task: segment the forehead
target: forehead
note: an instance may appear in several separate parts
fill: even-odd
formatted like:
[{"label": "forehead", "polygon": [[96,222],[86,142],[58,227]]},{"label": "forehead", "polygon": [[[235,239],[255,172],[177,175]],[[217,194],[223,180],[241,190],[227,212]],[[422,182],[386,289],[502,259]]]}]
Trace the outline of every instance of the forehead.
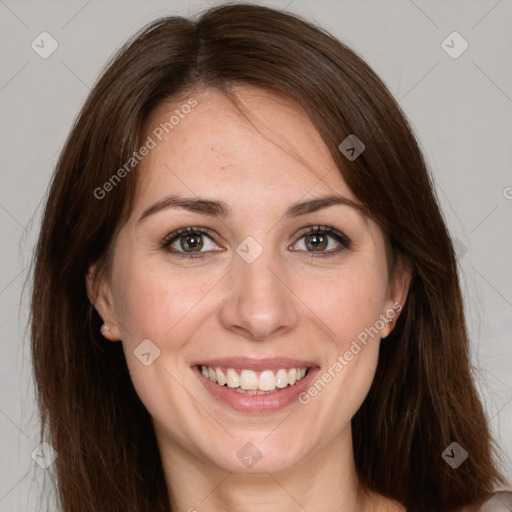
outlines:
[{"label": "forehead", "polygon": [[[156,144],[139,166],[139,199],[145,198],[144,203],[166,192],[219,196],[226,199],[246,194],[254,196],[262,192],[269,200],[274,196],[281,199],[288,195],[294,200],[308,193],[338,192],[351,199],[356,199],[346,185],[324,142],[304,110],[296,103],[281,95],[258,88],[240,86],[234,89],[235,103],[222,92],[212,89],[199,90],[161,104],[152,114],[146,124],[144,140],[151,136]],[[192,98],[196,103],[193,108],[184,108]]]}]

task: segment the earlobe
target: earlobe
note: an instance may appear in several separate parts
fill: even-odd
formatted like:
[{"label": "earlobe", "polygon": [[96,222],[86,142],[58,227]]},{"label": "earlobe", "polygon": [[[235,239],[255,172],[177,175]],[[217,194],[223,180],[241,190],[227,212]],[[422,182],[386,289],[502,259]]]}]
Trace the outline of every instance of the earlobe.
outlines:
[{"label": "earlobe", "polygon": [[107,339],[111,341],[118,341],[120,337],[119,327],[115,319],[113,308],[113,303],[109,286],[107,282],[99,275],[98,270],[97,263],[93,263],[89,268],[85,276],[87,293],[89,300],[96,310],[98,314],[104,322],[100,329],[101,334]]},{"label": "earlobe", "polygon": [[394,319],[388,317],[384,327],[382,331],[381,332],[381,339],[383,339],[387,338],[392,331],[394,326],[393,327],[393,323]]},{"label": "earlobe", "polygon": [[107,339],[111,341],[119,341],[119,337],[114,337],[112,334],[112,329],[105,323],[103,323],[100,328],[100,331],[103,336]]}]

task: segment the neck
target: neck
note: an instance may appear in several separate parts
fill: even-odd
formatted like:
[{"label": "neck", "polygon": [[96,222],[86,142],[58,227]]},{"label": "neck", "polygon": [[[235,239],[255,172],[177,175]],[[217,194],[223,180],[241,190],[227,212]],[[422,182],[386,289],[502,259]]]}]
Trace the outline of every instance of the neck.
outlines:
[{"label": "neck", "polygon": [[370,512],[381,512],[394,509],[383,506],[383,501],[378,502],[372,494],[363,492],[358,482],[353,456],[350,424],[346,431],[295,466],[283,472],[236,473],[224,470],[208,461],[198,458],[182,446],[175,443],[155,426],[161,454],[164,471],[172,499],[172,511],[195,512],[257,512],[293,512],[305,510],[329,510],[343,512],[357,512],[363,510]]}]

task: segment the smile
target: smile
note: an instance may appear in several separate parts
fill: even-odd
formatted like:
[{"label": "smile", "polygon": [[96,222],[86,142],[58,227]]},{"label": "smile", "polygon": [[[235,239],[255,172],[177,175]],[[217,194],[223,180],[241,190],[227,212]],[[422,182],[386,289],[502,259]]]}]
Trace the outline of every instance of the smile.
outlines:
[{"label": "smile", "polygon": [[319,365],[314,361],[308,361],[289,358],[270,358],[260,359],[245,357],[231,357],[192,362],[191,368],[210,396],[218,403],[240,412],[251,413],[272,413],[298,403],[298,395],[307,388],[320,370]]},{"label": "smile", "polygon": [[221,386],[226,386],[240,393],[252,395],[270,394],[287,387],[292,386],[304,378],[307,372],[308,368],[304,367],[292,368],[281,368],[277,370],[271,370],[269,369],[259,372],[248,369],[239,370],[232,368],[213,367],[209,366],[201,365],[201,372],[204,377]]}]

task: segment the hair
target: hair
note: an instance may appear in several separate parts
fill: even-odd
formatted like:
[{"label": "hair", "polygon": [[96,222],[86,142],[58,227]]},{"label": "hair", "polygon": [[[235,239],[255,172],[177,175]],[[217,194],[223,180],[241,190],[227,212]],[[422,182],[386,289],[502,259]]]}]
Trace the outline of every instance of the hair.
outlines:
[{"label": "hair", "polygon": [[[136,172],[128,172],[104,201],[92,194],[129,161],[140,146],[149,115],[164,101],[207,87],[229,95],[234,86],[253,86],[287,96],[306,111],[328,148],[345,182],[382,230],[396,258],[408,262],[412,275],[407,300],[391,334],[381,343],[379,361],[372,387],[352,421],[355,464],[362,487],[394,499],[415,512],[448,511],[481,500],[506,482],[498,469],[498,454],[475,385],[462,298],[454,250],[434,190],[434,184],[408,121],[390,92],[363,59],[332,35],[295,15],[270,8],[248,4],[227,4],[204,11],[195,21],[176,16],[159,18],[146,26],[115,54],[85,101],[61,153],[47,195],[39,238],[34,253],[30,318],[32,359],[41,425],[40,436],[59,453],[54,465],[60,506],[64,512],[142,512],[171,510],[170,498],[150,416],[133,387],[120,343],[106,343],[99,331],[102,320],[88,298],[85,281],[88,268],[96,261],[108,276],[109,259],[116,235],[133,206],[137,182]],[[454,471],[443,459],[441,454],[454,440],[470,453],[466,461]],[[367,148],[356,160],[348,161],[337,147],[349,134],[355,134]]]}]

